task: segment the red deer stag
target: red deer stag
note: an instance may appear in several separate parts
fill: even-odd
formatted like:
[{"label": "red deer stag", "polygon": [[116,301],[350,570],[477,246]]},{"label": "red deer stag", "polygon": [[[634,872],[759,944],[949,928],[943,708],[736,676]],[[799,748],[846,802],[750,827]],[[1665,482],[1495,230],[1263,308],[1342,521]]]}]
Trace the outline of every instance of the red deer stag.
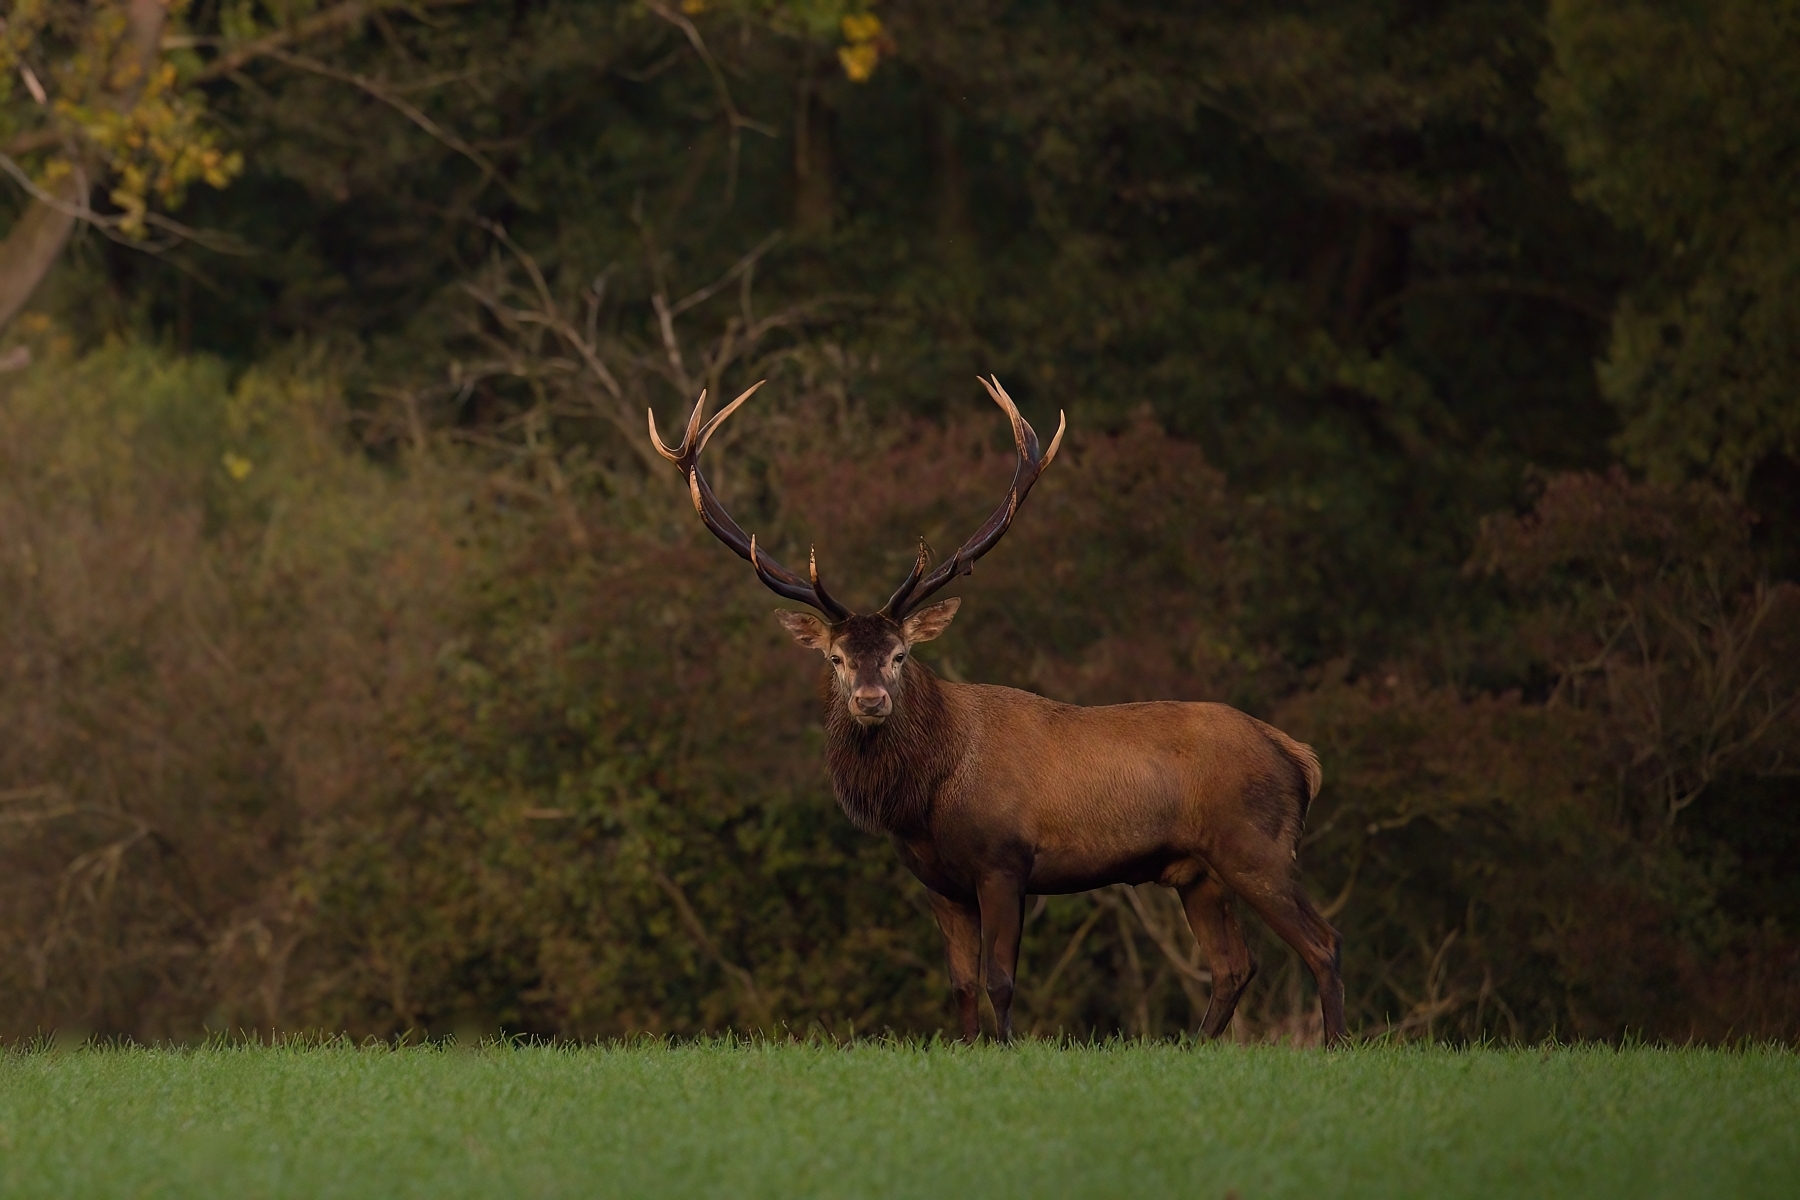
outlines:
[{"label": "red deer stag", "polygon": [[908,576],[879,613],[855,615],[826,592],[814,558],[805,579],[778,563],[726,513],[700,469],[699,456],[713,432],[762,385],[750,388],[703,426],[703,392],[675,449],[663,444],[652,412],[649,429],[657,451],[683,471],[694,507],[709,530],[751,565],[768,588],[821,614],[779,610],[775,616],[799,644],[823,653],[828,766],[840,807],[857,827],[889,836],[903,862],[924,885],[942,933],[964,1036],[979,1036],[978,983],[986,984],[1001,1041],[1009,1036],[1024,897],[1154,881],[1179,892],[1192,931],[1211,962],[1214,984],[1202,1027],[1210,1037],[1223,1032],[1257,967],[1234,913],[1240,896],[1302,957],[1318,985],[1326,1043],[1345,1038],[1339,936],[1312,904],[1298,879],[1297,846],[1322,774],[1314,751],[1261,721],[1218,703],[1155,702],[1080,708],[1007,687],[946,682],[910,655],[913,647],[943,634],[961,600],[923,604],[997,544],[1061,443],[1065,420],[1046,451],[997,380],[981,382],[1011,422],[1019,458],[1006,498],[968,542],[928,574],[924,547]]}]

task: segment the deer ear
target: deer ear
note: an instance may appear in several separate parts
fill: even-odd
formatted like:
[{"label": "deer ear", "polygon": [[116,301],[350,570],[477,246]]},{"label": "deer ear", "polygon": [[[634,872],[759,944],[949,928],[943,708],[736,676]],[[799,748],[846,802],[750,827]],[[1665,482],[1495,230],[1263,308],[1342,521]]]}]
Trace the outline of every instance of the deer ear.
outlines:
[{"label": "deer ear", "polygon": [[775,610],[775,616],[798,644],[806,648],[824,651],[828,646],[829,630],[824,622],[811,614],[789,610]]},{"label": "deer ear", "polygon": [[908,645],[934,640],[946,630],[960,606],[961,600],[954,597],[931,605],[906,618],[902,627],[903,637]]}]

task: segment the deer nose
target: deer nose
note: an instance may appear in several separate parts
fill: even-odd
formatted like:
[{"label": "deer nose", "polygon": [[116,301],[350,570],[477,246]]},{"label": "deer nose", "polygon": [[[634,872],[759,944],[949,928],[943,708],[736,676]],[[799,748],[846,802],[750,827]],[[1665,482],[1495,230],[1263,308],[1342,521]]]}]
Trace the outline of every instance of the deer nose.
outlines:
[{"label": "deer nose", "polygon": [[853,694],[853,701],[859,713],[866,716],[881,716],[886,714],[890,706],[889,693],[883,688],[859,688]]}]

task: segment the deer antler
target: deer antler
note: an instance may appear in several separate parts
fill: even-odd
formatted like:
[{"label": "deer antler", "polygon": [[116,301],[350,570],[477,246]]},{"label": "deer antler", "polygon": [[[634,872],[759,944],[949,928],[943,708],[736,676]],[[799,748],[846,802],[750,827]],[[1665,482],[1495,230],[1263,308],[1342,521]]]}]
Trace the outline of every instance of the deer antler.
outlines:
[{"label": "deer antler", "polygon": [[881,611],[898,622],[958,575],[972,574],[974,561],[989,551],[1005,533],[1034,483],[1055,457],[1066,428],[1066,417],[1059,411],[1059,427],[1047,450],[1039,454],[1039,438],[995,377],[979,380],[1012,423],[1018,459],[1012,483],[1005,499],[978,531],[949,558],[928,575],[924,574],[929,558],[923,542],[911,572]]},{"label": "deer antler", "polygon": [[652,409],[648,414],[648,425],[653,447],[684,473],[696,511],[709,530],[736,553],[751,563],[762,582],[778,595],[811,606],[835,622],[851,616],[850,611],[831,597],[821,582],[814,554],[809,564],[810,580],[800,578],[758,547],[754,535],[747,536],[719,502],[699,468],[699,455],[716,429],[767,381],[759,381],[702,425],[706,391],[700,393],[679,446],[671,448],[660,437]]},{"label": "deer antler", "polygon": [[[827,592],[819,576],[815,553],[809,557],[809,579],[788,570],[759,547],[754,535],[747,535],[723,508],[700,470],[698,457],[716,429],[763,385],[759,381],[702,425],[706,393],[702,391],[691,414],[679,447],[668,447],[660,437],[653,411],[648,412],[648,425],[654,449],[683,472],[697,513],[712,533],[753,566],[763,583],[779,595],[811,606],[835,622],[853,615]],[[1005,499],[983,525],[951,557],[926,576],[929,553],[923,541],[911,572],[880,612],[898,622],[956,577],[973,573],[973,563],[1000,541],[1034,483],[1055,457],[1066,428],[1066,417],[1059,413],[1059,427],[1047,450],[1040,453],[1039,438],[995,378],[979,380],[1011,422],[1018,456],[1014,477]]]}]

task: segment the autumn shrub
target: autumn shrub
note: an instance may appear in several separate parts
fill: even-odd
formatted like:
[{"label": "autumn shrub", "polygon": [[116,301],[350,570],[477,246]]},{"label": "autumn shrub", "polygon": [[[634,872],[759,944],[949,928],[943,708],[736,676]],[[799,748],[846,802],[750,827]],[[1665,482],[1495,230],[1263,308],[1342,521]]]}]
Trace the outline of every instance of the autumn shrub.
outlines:
[{"label": "autumn shrub", "polygon": [[344,450],[334,390],[301,372],[256,372],[233,382],[218,365],[120,344],[81,358],[53,352],[33,370],[0,378],[0,527],[5,529],[0,571],[1,726],[0,781],[4,908],[0,976],[11,1033],[59,1024],[148,1035],[188,1035],[206,1024],[281,1025],[306,899],[292,891],[292,862],[323,820],[366,799],[389,771],[383,713],[431,667],[458,552],[446,517],[453,494],[402,486]]},{"label": "autumn shrub", "polygon": [[[233,380],[218,365],[121,344],[81,357],[46,346],[37,367],[0,378],[0,596],[0,720],[0,982],[10,1035],[53,1027],[179,1038],[211,1028],[343,1030],[379,1036],[503,1030],[582,1037],[719,1030],[932,1031],[948,1017],[938,941],[918,883],[836,811],[823,770],[819,667],[769,619],[776,599],[696,521],[676,474],[601,420],[579,431],[527,409],[487,428],[346,410],[337,357],[299,352]],[[1778,787],[1794,749],[1793,590],[1762,581],[1743,515],[1720,496],[1588,475],[1548,477],[1533,507],[1487,524],[1467,579],[1500,614],[1448,656],[1425,651],[1384,664],[1295,664],[1268,635],[1269,560],[1297,544],[1280,516],[1242,499],[1201,451],[1144,415],[1109,430],[1077,428],[1008,537],[963,588],[969,602],[927,660],[946,676],[1015,685],[1078,703],[1223,698],[1314,742],[1327,772],[1301,858],[1314,895],[1343,931],[1351,1011],[1364,1031],[1439,1038],[1793,1033],[1796,952],[1775,876],[1742,822],[1705,823]],[[730,510],[790,564],[814,547],[837,594],[866,610],[900,580],[920,538],[944,555],[999,502],[1012,466],[1003,425],[977,394],[947,420],[876,419],[845,393],[791,371],[714,439],[712,478]],[[1035,901],[1028,911],[1018,1018],[1035,1032],[1173,1034],[1196,1027],[1210,977],[1169,893],[1147,886]],[[1263,966],[1234,1030],[1242,1038],[1317,1036],[1310,984],[1287,949],[1257,931]],[[1490,666],[1461,678],[1442,664],[1486,658]]]},{"label": "autumn shrub", "polygon": [[[1280,701],[1279,721],[1319,748],[1330,784],[1315,810],[1308,851],[1341,890],[1333,903],[1348,943],[1359,948],[1352,1003],[1381,1027],[1465,1036],[1614,1036],[1626,1029],[1681,1038],[1790,1033],[1800,1008],[1800,950],[1771,903],[1770,881],[1745,868],[1744,830],[1786,826],[1757,816],[1798,750],[1792,640],[1800,630],[1796,589],[1764,580],[1750,541],[1751,516],[1716,490],[1634,483],[1619,473],[1547,476],[1528,512],[1487,520],[1469,574],[1504,583],[1508,632],[1486,635],[1486,651],[1523,677],[1522,686],[1496,690],[1434,683],[1422,662],[1402,662],[1347,678],[1341,668]],[[1692,805],[1715,815],[1713,830],[1693,828]]]}]

